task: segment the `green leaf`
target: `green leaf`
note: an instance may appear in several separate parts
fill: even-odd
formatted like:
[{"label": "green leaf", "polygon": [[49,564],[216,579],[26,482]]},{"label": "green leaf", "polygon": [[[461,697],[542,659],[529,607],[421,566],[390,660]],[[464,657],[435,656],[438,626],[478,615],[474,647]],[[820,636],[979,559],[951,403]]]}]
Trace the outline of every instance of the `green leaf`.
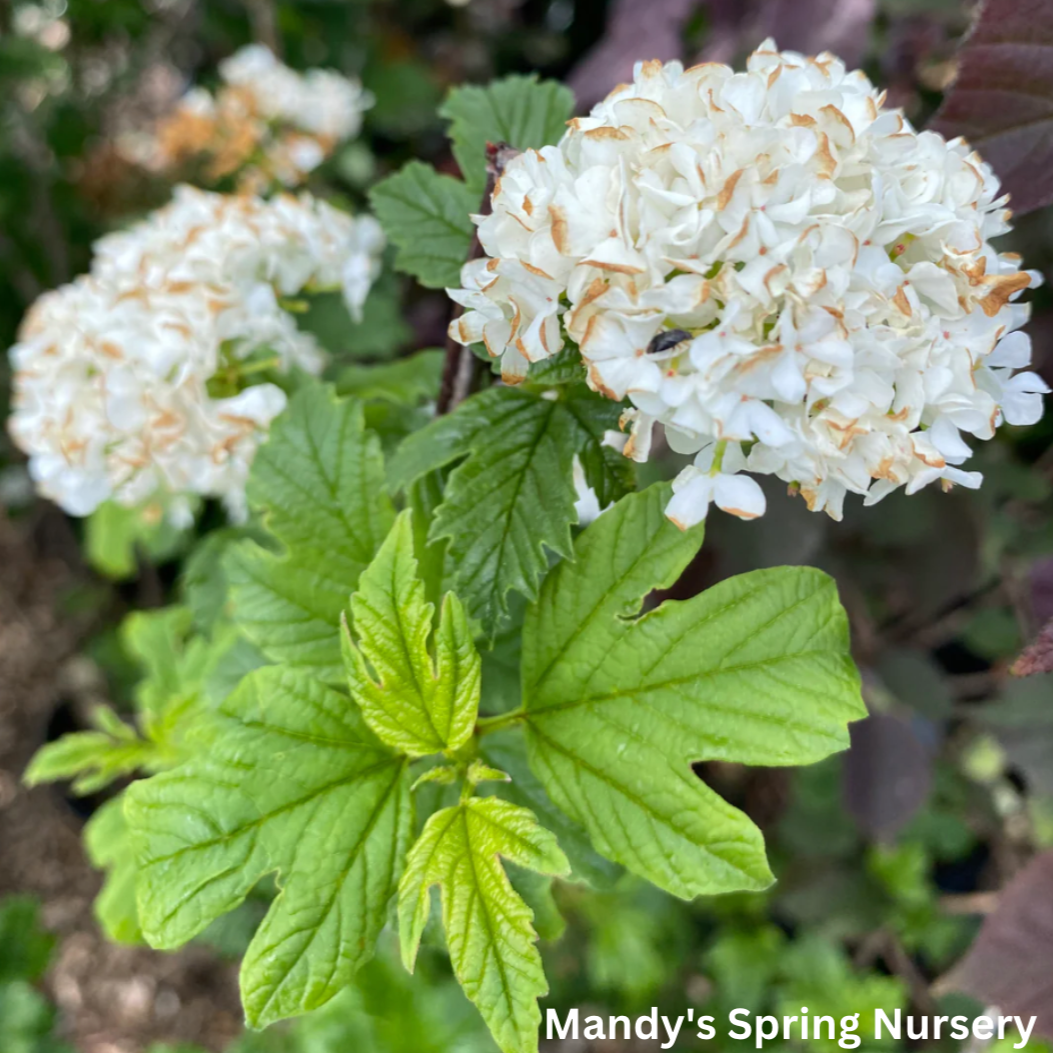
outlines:
[{"label": "green leaf", "polygon": [[651,590],[671,586],[699,549],[701,529],[681,532],[663,516],[669,486],[655,486],[624,499],[585,530],[575,546],[575,560],[558,565],[545,581],[539,600],[527,612],[523,634],[523,693],[530,764],[554,802],[588,831],[597,850],[672,893],[683,897],[765,887],[771,880],[761,834],[746,817],[707,788],[691,769],[696,760],[721,760],[757,765],[809,764],[848,746],[847,722],[865,716],[858,675],[850,657],[848,625],[832,579],[812,568],[765,569],[731,579],[686,602],[669,601],[640,615],[641,601]]},{"label": "green leaf", "polygon": [[132,612],[123,620],[119,630],[122,647],[144,668],[145,676],[134,691],[139,712],[160,716],[176,701],[199,688],[207,658],[208,643],[202,636],[189,640],[193,617],[189,608],[177,605],[156,610]]},{"label": "green leaf", "polygon": [[252,646],[240,638],[232,625],[219,623],[210,638],[191,632],[192,615],[187,607],[174,606],[157,610],[131,612],[119,626],[122,648],[146,673],[134,689],[138,727],[126,722],[106,705],[97,706],[90,716],[96,730],[72,733],[44,746],[32,759],[24,776],[27,786],[62,779],[73,779],[72,792],[80,794],[94,793],[119,777],[139,771],[156,772],[176,765],[184,758],[187,738],[198,723],[208,690],[222,681],[229,689],[254,665],[243,653]]},{"label": "green leaf", "polygon": [[217,656],[202,683],[201,699],[212,709],[218,708],[240,683],[243,678],[256,669],[269,664],[265,657],[253,643],[242,636],[234,634],[232,639],[228,636],[229,644]]},{"label": "green leaf", "polygon": [[183,563],[179,584],[183,603],[191,611],[194,628],[201,633],[209,633],[217,623],[229,619],[228,588],[225,565],[228,553],[238,543],[250,539],[265,545],[272,541],[260,527],[247,525],[212,530],[195,544]]},{"label": "green leaf", "polygon": [[54,938],[40,926],[40,905],[30,896],[19,895],[0,899],[0,985],[17,981],[35,981],[44,974],[54,947]]},{"label": "green leaf", "polygon": [[481,666],[464,610],[457,596],[449,592],[444,598],[434,641],[434,659],[429,649],[435,607],[427,602],[414,551],[412,514],[408,509],[400,514],[376,557],[362,575],[350,603],[355,640],[345,619],[343,627],[344,658],[352,697],[360,707],[367,723],[383,742],[412,757],[457,750],[473,733],[479,703]]},{"label": "green leaf", "polygon": [[297,327],[312,334],[327,351],[336,358],[371,359],[391,359],[413,342],[413,330],[406,320],[402,299],[402,279],[386,267],[371,287],[358,322],[352,318],[341,291],[323,292],[309,297],[306,312],[297,317]]},{"label": "green leaf", "polygon": [[566,930],[566,922],[559,909],[552,892],[554,880],[551,876],[540,874],[535,871],[508,864],[508,875],[514,889],[524,900],[534,915],[534,926],[540,938],[549,942],[559,940]]},{"label": "green leaf", "polygon": [[479,210],[480,194],[452,177],[438,174],[431,166],[418,161],[411,161],[398,172],[386,178],[371,189],[369,195],[372,208],[391,242],[397,247],[395,268],[414,277],[429,289],[460,285],[460,272],[468,254],[474,228],[469,215]]},{"label": "green leaf", "polygon": [[137,507],[126,507],[108,500],[87,518],[85,530],[85,549],[88,561],[96,570],[108,577],[119,580],[133,576],[137,567],[137,547],[155,562],[162,562],[176,555],[187,539],[187,532],[172,525],[160,501],[152,501]]},{"label": "green leaf", "polygon": [[353,400],[336,400],[329,389],[314,384],[299,391],[273,426],[268,440],[256,454],[248,487],[249,501],[267,512],[267,526],[286,548],[283,555],[272,553],[251,542],[234,549],[227,566],[232,586],[235,621],[270,659],[309,671],[333,683],[342,679],[339,633],[340,617],[363,569],[369,564],[394,521],[394,512],[384,489],[383,463],[377,438],[364,429],[361,404]]},{"label": "green leaf", "polygon": [[108,801],[92,815],[84,829],[85,848],[92,865],[106,871],[105,882],[94,903],[94,912],[109,940],[123,944],[139,944],[143,942],[136,903],[136,881],[138,870],[128,828],[123,811],[124,799],[122,795]]},{"label": "green leaf", "polygon": [[149,766],[159,753],[155,744],[139,737],[135,730],[105,706],[98,706],[92,715],[94,723],[106,725],[105,729],[71,733],[43,746],[32,758],[23,776],[24,783],[30,787],[53,781],[70,779],[72,793],[80,795],[91,794],[105,787],[118,778]]},{"label": "green leaf", "polygon": [[[434,540],[448,538],[456,591],[465,602],[472,617],[479,619],[491,634],[508,612],[508,593],[512,588],[530,598],[537,596],[538,581],[550,564],[545,548],[564,558],[572,553],[570,527],[576,520],[572,467],[574,455],[581,450],[592,465],[599,409],[582,410],[586,401],[557,400],[509,387],[494,387],[465,401],[454,413],[436,420],[404,441],[389,467],[393,487],[401,488],[428,471],[467,457],[451,474],[429,536]],[[605,493],[614,492],[616,484],[603,482]],[[610,419],[616,422],[617,407],[610,403]]]},{"label": "green leaf", "polygon": [[336,388],[341,395],[352,395],[365,400],[382,400],[403,405],[415,405],[424,400],[434,400],[438,395],[443,366],[444,351],[430,348],[389,363],[349,366],[341,371],[336,381]]},{"label": "green leaf", "polygon": [[635,488],[635,464],[618,450],[604,443],[606,431],[618,431],[622,407],[606,398],[596,396],[583,386],[570,388],[560,405],[574,421],[575,447],[588,484],[596,493],[602,509]]},{"label": "green leaf", "polygon": [[54,1038],[52,1034],[55,1028],[55,1010],[33,986],[20,980],[7,984],[0,985],[0,1022],[4,1053],[73,1053],[70,1047]]},{"label": "green leaf", "polygon": [[539,826],[530,811],[494,797],[471,798],[431,815],[409,856],[399,888],[398,914],[403,961],[412,972],[422,932],[430,911],[430,886],[440,884],[443,922],[455,974],[469,999],[478,1007],[504,1053],[536,1052],[541,1015],[536,1000],[547,992],[531,910],[513,888],[499,860],[501,856],[521,866],[549,875],[565,874],[569,866],[553,835]]},{"label": "green leaf", "polygon": [[571,880],[583,881],[595,888],[610,889],[625,871],[595,851],[584,828],[554,805],[528,763],[525,737],[516,728],[484,737],[480,743],[480,752],[486,761],[510,775],[512,781],[493,788],[491,792],[533,811],[545,827],[554,833],[570,864],[571,872],[568,876]]},{"label": "green leaf", "polygon": [[248,948],[241,970],[241,991],[248,1021],[254,1028],[319,1007],[346,985],[357,968],[370,958],[400,874],[413,822],[406,762],[375,739],[348,698],[294,670],[266,666],[249,675],[223,706],[218,729],[207,750],[175,770],[129,787],[125,809],[140,867],[138,890],[140,919],[147,942],[163,950],[179,946],[203,930],[214,919],[236,907],[266,874],[277,871],[280,891]]},{"label": "green leaf", "polygon": [[482,194],[486,183],[486,143],[505,143],[520,150],[535,149],[558,142],[574,109],[574,95],[569,89],[553,80],[538,81],[536,74],[507,76],[484,87],[469,85],[453,88],[439,110],[439,115],[451,121],[449,132],[455,156],[467,184],[477,195]]},{"label": "green leaf", "polygon": [[[550,357],[530,365],[526,383],[532,385],[551,386],[572,383],[586,383],[587,373],[579,348],[574,343],[568,343],[563,349]],[[480,357],[492,365],[493,371],[500,375],[500,359],[491,359],[483,345],[471,345],[475,347],[483,347],[483,353]]]}]

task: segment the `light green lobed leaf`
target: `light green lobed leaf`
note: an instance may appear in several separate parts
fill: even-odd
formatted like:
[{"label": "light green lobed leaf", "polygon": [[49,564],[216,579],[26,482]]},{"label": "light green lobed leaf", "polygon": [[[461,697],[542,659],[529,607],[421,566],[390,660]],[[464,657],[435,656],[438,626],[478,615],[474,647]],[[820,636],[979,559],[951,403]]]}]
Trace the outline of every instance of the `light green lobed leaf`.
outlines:
[{"label": "light green lobed leaf", "polygon": [[33,756],[23,776],[24,784],[31,787],[48,782],[70,779],[72,793],[79,795],[94,793],[121,777],[150,766],[158,754],[158,747],[151,741],[141,738],[135,730],[107,707],[99,705],[91,715],[98,730],[69,733],[45,745]]},{"label": "light green lobed leaf", "polygon": [[554,833],[570,864],[571,873],[566,875],[569,880],[585,882],[594,888],[609,890],[624,873],[624,868],[601,855],[595,850],[585,829],[554,804],[528,763],[525,737],[516,727],[485,737],[480,741],[480,754],[489,763],[510,775],[510,782],[486,790],[533,811],[543,825]]},{"label": "light green lobed leaf", "polygon": [[339,683],[343,676],[339,637],[339,619],[363,569],[369,564],[394,521],[394,511],[384,489],[384,469],[378,439],[364,428],[361,404],[353,400],[336,400],[328,388],[312,384],[298,392],[272,427],[269,439],[256,454],[247,491],[250,502],[266,511],[268,527],[286,548],[279,556],[249,541],[235,548],[227,564],[236,622],[269,659],[308,671],[329,682]]},{"label": "light green lobed leaf", "polygon": [[120,636],[123,647],[143,667],[144,677],[135,687],[135,704],[145,735],[161,745],[176,746],[187,712],[198,703],[206,683],[235,641],[236,634],[230,625],[217,623],[209,636],[193,632],[193,616],[189,607],[176,605],[156,610],[131,612],[121,623]]},{"label": "light green lobed leaf", "polygon": [[425,586],[418,574],[411,511],[402,512],[374,560],[362,575],[350,603],[355,639],[345,618],[342,624],[343,653],[351,694],[369,725],[383,742],[412,757],[456,750],[471,738],[478,709],[481,677],[481,663],[464,610],[457,596],[449,592],[443,600],[438,627],[434,635],[434,659],[429,649],[435,607],[425,599]]},{"label": "light green lobed leaf", "polygon": [[478,196],[483,193],[486,183],[486,143],[505,143],[520,150],[534,149],[557,143],[566,130],[566,123],[573,113],[574,95],[569,89],[555,81],[537,79],[536,74],[509,76],[485,86],[467,85],[453,88],[439,110],[439,115],[451,121],[449,132],[455,156],[467,184]]},{"label": "light green lobed leaf", "polygon": [[127,507],[112,501],[103,502],[85,521],[85,554],[92,567],[107,577],[118,580],[135,575],[139,551],[156,564],[174,558],[187,544],[191,532],[173,525],[161,500],[152,500],[136,507]]},{"label": "light green lobed leaf", "polygon": [[[389,473],[393,488],[401,489],[426,472],[466,457],[452,472],[429,534],[433,540],[448,539],[456,590],[472,615],[492,634],[508,613],[508,591],[513,589],[531,598],[537,595],[538,581],[550,566],[546,549],[565,558],[572,552],[570,528],[576,520],[572,465],[575,454],[582,452],[594,469],[598,463],[589,453],[602,437],[602,412],[611,428],[616,425],[619,409],[611,402],[606,410],[582,410],[576,400],[548,399],[532,392],[497,386],[467,400],[456,411],[408,437],[392,460]],[[602,483],[606,496],[618,492],[618,482]]]},{"label": "light green lobed leaf", "polygon": [[108,938],[115,942],[125,944],[139,944],[143,943],[136,902],[136,882],[138,871],[134,850],[123,811],[124,797],[120,795],[106,802],[91,816],[84,829],[84,841],[87,854],[93,866],[106,871],[105,881],[94,903],[94,912]]},{"label": "light green lobed leaf", "polygon": [[412,972],[421,936],[429,914],[431,885],[441,885],[442,914],[452,965],[462,988],[481,1013],[503,1053],[536,1053],[541,1016],[536,999],[548,992],[530,909],[513,888],[499,857],[543,874],[562,875],[569,867],[552,834],[538,825],[531,811],[494,797],[471,798],[431,815],[409,856],[399,888],[399,927],[404,963]]},{"label": "light green lobed leaf", "polygon": [[507,867],[509,879],[515,891],[520,895],[533,913],[533,923],[540,939],[551,942],[560,939],[566,930],[566,922],[552,893],[555,878],[511,864]]},{"label": "light green lobed leaf", "polygon": [[248,1021],[255,1027],[317,1008],[346,986],[355,970],[370,958],[400,874],[413,823],[406,761],[375,739],[348,698],[294,670],[266,666],[249,675],[222,707],[222,718],[207,751],[177,769],[129,787],[125,811],[139,863],[138,902],[143,935],[151,945],[165,950],[185,943],[216,918],[237,906],[264,875],[277,871],[280,892],[250,944],[241,968],[241,991]]},{"label": "light green lobed leaf", "polygon": [[416,278],[427,288],[441,288],[460,285],[460,272],[468,254],[474,229],[470,216],[480,205],[479,192],[419,161],[409,161],[401,170],[378,183],[369,192],[370,203],[388,238],[397,248],[395,268]]},{"label": "light green lobed leaf", "polygon": [[188,681],[193,679],[193,667],[196,663],[187,663],[186,642],[192,628],[193,616],[189,606],[176,605],[156,610],[131,612],[121,623],[119,631],[121,643],[124,649],[143,669],[145,678],[136,686],[136,701],[139,709],[150,712],[160,712],[173,697],[183,692]]},{"label": "light green lobed leaf", "polygon": [[523,693],[530,764],[554,802],[587,830],[597,850],[679,897],[765,887],[771,880],[760,832],[746,817],[706,787],[690,768],[695,760],[722,760],[761,765],[809,764],[848,746],[847,722],[865,716],[857,672],[850,657],[848,625],[832,579],[812,568],[780,568],[739,575],[686,602],[669,601],[637,617],[643,599],[651,590],[672,584],[698,550],[702,530],[681,532],[663,517],[669,487],[657,486],[624,499],[582,534],[575,547],[575,561],[562,563],[547,577],[538,602],[528,610],[523,631]]},{"label": "light green lobed leaf", "polygon": [[135,687],[136,725],[127,722],[107,705],[96,706],[90,715],[94,730],[70,733],[42,747],[31,760],[23,777],[28,786],[70,778],[74,794],[95,793],[119,778],[139,771],[156,772],[175,765],[185,757],[187,737],[198,722],[207,679],[214,675],[237,640],[231,626],[218,627],[212,639],[190,634],[192,617],[187,607],[174,606],[158,610],[132,612],[121,624],[120,635],[125,651],[143,667],[145,676]]}]

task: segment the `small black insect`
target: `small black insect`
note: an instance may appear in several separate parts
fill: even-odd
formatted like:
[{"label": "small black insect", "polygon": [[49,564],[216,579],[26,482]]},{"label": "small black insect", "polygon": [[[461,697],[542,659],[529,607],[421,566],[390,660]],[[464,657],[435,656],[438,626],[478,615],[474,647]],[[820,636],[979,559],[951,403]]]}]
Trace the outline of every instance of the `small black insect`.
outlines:
[{"label": "small black insect", "polygon": [[659,333],[651,340],[646,350],[646,354],[658,354],[672,349],[682,342],[692,339],[692,335],[688,332],[680,329],[674,329]]}]

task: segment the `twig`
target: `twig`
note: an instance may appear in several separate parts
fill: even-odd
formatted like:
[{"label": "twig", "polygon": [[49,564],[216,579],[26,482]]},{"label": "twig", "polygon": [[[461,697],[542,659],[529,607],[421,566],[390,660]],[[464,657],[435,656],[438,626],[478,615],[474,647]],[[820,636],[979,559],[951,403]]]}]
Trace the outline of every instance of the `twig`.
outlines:
[{"label": "twig", "polygon": [[891,972],[901,978],[906,983],[910,993],[912,1003],[926,1016],[934,1016],[939,1012],[939,1008],[930,990],[929,984],[896,935],[891,932],[886,932],[886,941],[882,956]]},{"label": "twig", "polygon": [[245,0],[255,40],[269,48],[277,57],[281,58],[281,44],[277,26],[277,17],[273,0]]},{"label": "twig", "polygon": [[[450,336],[448,330],[445,345],[445,359],[441,386],[436,408],[437,415],[441,416],[452,411],[471,393],[478,371],[479,360],[469,347],[459,344]],[[507,162],[519,152],[503,143],[487,143],[487,181],[478,215],[489,216],[492,210],[492,197],[497,182]],[[478,259],[484,254],[476,229],[473,234],[466,262]],[[456,303],[450,313],[448,329],[463,313],[463,307]]]},{"label": "twig", "polygon": [[997,908],[1000,894],[996,891],[988,891],[959,894],[945,894],[938,899],[939,907],[946,913],[956,915],[986,915],[992,913]]}]

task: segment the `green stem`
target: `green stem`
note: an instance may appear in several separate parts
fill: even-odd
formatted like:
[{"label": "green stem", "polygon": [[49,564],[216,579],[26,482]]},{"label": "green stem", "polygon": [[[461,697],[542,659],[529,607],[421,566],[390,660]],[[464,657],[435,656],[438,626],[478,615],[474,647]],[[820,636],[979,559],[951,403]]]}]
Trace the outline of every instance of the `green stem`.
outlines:
[{"label": "green stem", "polygon": [[277,368],[281,365],[281,358],[277,356],[245,365],[238,365],[235,371],[238,377],[242,377],[271,370]]},{"label": "green stem", "polygon": [[481,737],[517,724],[526,719],[526,712],[524,707],[520,707],[507,713],[489,717],[478,718],[476,725],[476,734]]},{"label": "green stem", "polygon": [[726,450],[728,444],[728,440],[720,440],[717,444],[712,464],[709,475],[714,476],[719,474],[721,470]]}]

